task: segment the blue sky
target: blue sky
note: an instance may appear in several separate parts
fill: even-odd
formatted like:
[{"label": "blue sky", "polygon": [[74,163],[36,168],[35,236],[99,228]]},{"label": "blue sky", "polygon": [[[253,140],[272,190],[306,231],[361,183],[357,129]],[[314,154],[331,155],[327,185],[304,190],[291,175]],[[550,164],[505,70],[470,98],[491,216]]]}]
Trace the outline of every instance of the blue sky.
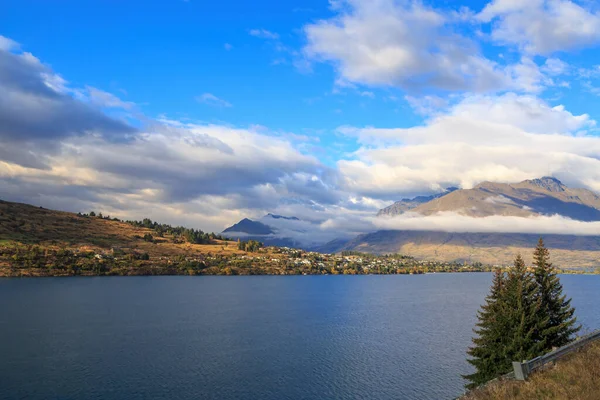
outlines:
[{"label": "blue sky", "polygon": [[[256,217],[270,211],[299,215],[322,224],[351,216],[368,216],[397,198],[437,192],[450,185],[469,187],[483,180],[516,181],[550,173],[573,185],[600,191],[598,127],[600,104],[600,7],[592,1],[536,0],[524,3],[507,0],[478,1],[342,0],[281,1],[68,1],[56,2],[6,0],[0,19],[0,47],[8,65],[19,65],[57,93],[33,93],[7,69],[6,83],[15,97],[3,99],[7,118],[0,121],[5,152],[0,151],[0,187],[9,198],[83,212],[92,207],[125,216],[152,213],[158,218],[219,230],[245,216]],[[120,151],[132,157],[102,164],[88,161]],[[151,145],[164,148],[170,162],[166,165]],[[40,125],[21,127],[34,114]],[[56,127],[51,134],[43,129],[50,124]],[[141,155],[153,157],[139,165]],[[46,100],[29,101],[34,94]],[[53,108],[41,109],[51,99]],[[220,188],[206,182],[224,182]],[[524,160],[538,157],[536,165]],[[172,175],[156,172],[173,169]]]},{"label": "blue sky", "polygon": [[[297,2],[264,0],[254,1],[149,1],[105,2],[85,1],[62,1],[59,6],[50,2],[34,1],[10,1],[0,20],[4,35],[22,44],[24,49],[34,54],[76,86],[90,85],[116,94],[125,100],[134,102],[149,116],[165,115],[214,123],[226,123],[244,126],[259,124],[274,130],[314,133],[327,138],[339,125],[393,127],[408,127],[423,121],[403,98],[405,91],[385,85],[359,85],[354,89],[335,89],[336,72],[330,65],[315,63],[305,68],[293,64],[302,60],[290,53],[301,52],[306,40],[301,30],[308,24],[336,16],[327,1],[303,1],[299,8]],[[570,90],[549,88],[543,97],[559,100],[575,113],[588,113],[594,117],[600,98],[582,90],[581,82],[571,78]],[[591,68],[599,62],[595,47],[561,55],[561,59],[580,68]],[[497,55],[519,60],[520,52],[482,40],[476,43],[484,54],[492,59],[503,61]],[[484,8],[486,1],[440,1],[426,3],[443,10],[456,10],[466,6],[477,12]],[[229,103],[232,107],[216,107],[199,103],[195,99],[204,93],[210,93]],[[273,39],[250,35],[253,30],[265,30],[279,36]],[[474,29],[468,24],[461,24],[457,29],[472,36]],[[440,93],[434,89],[422,88],[427,93]],[[543,64],[544,57],[535,61]]]}]

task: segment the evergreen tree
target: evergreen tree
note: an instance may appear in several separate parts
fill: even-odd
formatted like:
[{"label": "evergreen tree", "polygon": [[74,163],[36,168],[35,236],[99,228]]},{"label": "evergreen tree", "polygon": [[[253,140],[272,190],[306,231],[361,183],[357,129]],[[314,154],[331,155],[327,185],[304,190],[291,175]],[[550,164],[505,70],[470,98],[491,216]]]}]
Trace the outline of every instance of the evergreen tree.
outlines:
[{"label": "evergreen tree", "polygon": [[537,295],[537,286],[532,275],[528,271],[522,258],[519,254],[515,259],[513,268],[507,273],[497,271],[494,276],[491,292],[478,315],[479,320],[476,331],[477,337],[472,340],[474,345],[467,353],[473,358],[468,360],[476,369],[475,373],[464,377],[472,382],[466,386],[471,389],[512,370],[512,361],[518,361],[532,359],[544,353],[546,343],[539,333],[539,327],[548,321],[540,313],[541,301]]},{"label": "evergreen tree", "polygon": [[515,259],[513,268],[509,271],[506,283],[505,299],[506,309],[508,343],[505,353],[510,362],[515,361],[529,360],[543,354],[545,349],[545,340],[540,334],[539,327],[548,321],[540,314],[541,302],[537,294],[537,286],[532,276],[528,271],[522,258],[519,254]]},{"label": "evergreen tree", "polygon": [[582,326],[576,325],[576,317],[574,317],[574,309],[570,304],[572,299],[567,299],[563,293],[563,289],[554,267],[549,261],[549,252],[545,245],[541,237],[534,252],[534,275],[537,286],[537,295],[541,305],[540,313],[543,321],[539,328],[540,334],[545,340],[545,349],[550,350],[554,347],[560,347],[570,342],[572,336],[580,330]]},{"label": "evergreen tree", "polygon": [[508,343],[506,312],[505,298],[507,278],[501,270],[495,271],[490,293],[486,298],[486,302],[478,313],[478,322],[474,331],[477,335],[473,340],[473,345],[468,351],[468,355],[472,357],[467,361],[476,368],[476,372],[463,377],[471,382],[466,388],[474,388],[500,375],[510,369],[510,361],[505,356],[505,351]]}]

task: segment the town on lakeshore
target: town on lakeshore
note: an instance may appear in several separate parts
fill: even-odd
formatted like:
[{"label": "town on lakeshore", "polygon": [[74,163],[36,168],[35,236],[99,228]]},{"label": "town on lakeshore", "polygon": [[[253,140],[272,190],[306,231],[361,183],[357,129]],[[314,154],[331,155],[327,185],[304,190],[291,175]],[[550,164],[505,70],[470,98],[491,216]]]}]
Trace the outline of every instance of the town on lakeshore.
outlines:
[{"label": "town on lakeshore", "polygon": [[[416,274],[448,272],[489,272],[507,265],[487,265],[480,262],[447,262],[414,258],[408,255],[394,253],[378,255],[349,250],[331,254],[286,247],[266,246],[255,240],[232,240],[220,235],[182,227],[175,227],[146,219],[142,221],[122,221],[100,213],[78,214],[50,210],[18,203],[0,202],[0,276],[57,276],[90,275],[298,275]],[[599,272],[600,270],[563,269],[569,273]]]}]

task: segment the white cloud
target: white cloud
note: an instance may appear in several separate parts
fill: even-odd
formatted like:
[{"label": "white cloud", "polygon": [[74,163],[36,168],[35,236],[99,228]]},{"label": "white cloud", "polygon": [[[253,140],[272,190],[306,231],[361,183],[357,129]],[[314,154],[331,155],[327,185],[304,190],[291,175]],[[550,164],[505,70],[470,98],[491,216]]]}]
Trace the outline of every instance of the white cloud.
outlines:
[{"label": "white cloud", "polygon": [[438,96],[432,95],[420,96],[416,97],[407,95],[405,99],[417,114],[422,115],[431,115],[436,114],[444,109],[448,106],[448,100]]},{"label": "white cloud", "polygon": [[465,10],[454,14],[427,7],[418,1],[368,0],[338,0],[333,7],[337,14],[332,18],[305,25],[304,30],[307,41],[304,52],[309,59],[332,63],[338,74],[338,81],[375,86],[396,86],[409,91],[418,91],[431,88],[453,91],[471,91],[480,92],[508,90],[540,92],[546,84],[551,84],[532,60],[525,58],[513,65],[501,65],[483,56],[475,42],[466,36],[457,33],[471,14]]},{"label": "white cloud", "polygon": [[383,217],[373,218],[371,220],[376,229],[458,232],[482,232],[548,234],[571,234],[597,236],[600,231],[600,222],[586,222],[574,220],[557,215],[551,216],[539,216],[526,218],[520,217],[492,216],[477,218],[465,216],[450,212],[443,212],[429,216],[424,216],[410,212],[395,217],[387,218]]},{"label": "white cloud", "polygon": [[600,43],[600,14],[593,12],[570,0],[531,0],[527,1],[513,0],[493,0],[485,7],[477,17],[480,21],[493,23],[492,37],[495,41],[518,46],[523,50],[531,54],[538,54],[547,55],[557,51],[565,51],[593,45]]},{"label": "white cloud", "polygon": [[253,29],[249,31],[249,35],[265,39],[271,39],[275,40],[279,38],[278,34],[265,29]]},{"label": "white cloud", "polygon": [[0,51],[10,51],[18,49],[20,47],[18,43],[11,39],[0,35]]},{"label": "white cloud", "polygon": [[115,95],[87,85],[86,89],[91,103],[100,107],[105,108],[122,108],[120,109],[130,110],[134,108],[135,104],[132,102],[123,101]]},{"label": "white cloud", "polygon": [[345,190],[367,196],[387,198],[426,192],[433,192],[449,186],[460,186],[467,188],[486,180],[510,182],[547,175],[556,175],[570,184],[586,186],[596,191],[600,190],[600,137],[583,133],[596,125],[588,115],[573,115],[560,106],[552,107],[534,96],[520,96],[511,93],[501,96],[469,96],[443,114],[438,115],[422,126],[405,129],[389,129],[341,127],[340,132],[356,138],[363,146],[354,154],[355,158],[338,161],[338,166]]},{"label": "white cloud", "polygon": [[335,65],[340,77],[351,82],[373,85],[394,85],[409,89],[431,86],[446,89],[462,89],[485,90],[498,87],[505,78],[492,62],[478,55],[473,43],[453,33],[446,27],[447,21],[443,14],[416,2],[395,2],[391,0],[364,1],[360,0],[338,1],[333,8],[339,12],[334,18],[307,25],[304,29],[308,43],[304,50],[309,58],[331,62]]},{"label": "white cloud", "polygon": [[227,101],[220,98],[210,93],[203,93],[202,95],[195,97],[198,102],[213,106],[220,107],[232,107],[232,104]]},{"label": "white cloud", "polygon": [[[20,166],[9,162],[0,162],[0,191],[4,195],[22,195],[29,191],[45,198],[61,194],[64,204],[70,204],[64,199],[71,197],[78,199],[88,208],[101,208],[112,214],[123,215],[151,209],[151,205],[164,211],[160,213],[168,221],[180,220],[177,213],[169,214],[179,207],[179,213],[189,209],[195,204],[210,200],[213,205],[206,214],[213,216],[207,220],[204,229],[220,230],[233,221],[227,219],[252,209],[273,210],[282,198],[288,197],[303,201],[327,201],[328,186],[322,182],[323,166],[313,157],[302,155],[285,140],[275,137],[268,132],[263,133],[214,125],[201,125],[185,124],[173,127],[156,124],[151,132],[142,133],[128,142],[112,142],[94,137],[81,137],[63,141],[60,152],[48,156],[48,168],[42,170]],[[299,176],[312,176],[311,180],[299,180]],[[216,220],[221,221],[221,225],[208,225]],[[192,211],[198,217],[199,211]]]},{"label": "white cloud", "polygon": [[568,64],[561,60],[557,58],[547,58],[542,68],[543,71],[550,75],[555,76],[564,74],[568,72],[570,68],[569,64]]}]

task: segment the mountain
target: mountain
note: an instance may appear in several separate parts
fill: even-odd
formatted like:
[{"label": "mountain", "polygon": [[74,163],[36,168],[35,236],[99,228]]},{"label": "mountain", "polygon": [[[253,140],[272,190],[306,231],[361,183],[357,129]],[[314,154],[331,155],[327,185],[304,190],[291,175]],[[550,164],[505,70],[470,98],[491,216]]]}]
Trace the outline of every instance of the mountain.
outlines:
[{"label": "mountain", "polygon": [[[422,203],[409,210],[422,215],[431,215],[440,212],[455,212],[459,214],[474,217],[482,217],[495,215],[508,216],[528,217],[538,215],[561,215],[572,219],[584,221],[600,221],[600,197],[595,193],[585,189],[577,189],[569,188],[557,179],[552,177],[545,177],[538,179],[526,180],[515,184],[483,182],[471,189],[464,189],[456,190]],[[383,208],[378,215],[398,215],[396,214],[385,214]]]},{"label": "mountain", "polygon": [[[363,234],[349,239],[347,232],[324,232],[317,224],[291,217],[268,214],[256,221],[245,219],[225,230],[224,235],[234,238],[252,239],[261,241],[268,245],[296,247],[332,254],[343,250],[353,250],[378,254],[389,253],[401,253],[425,260],[480,262],[503,265],[510,264],[517,253],[521,253],[527,260],[539,238],[538,234],[454,232],[403,230],[382,230]],[[407,212],[428,216],[443,212],[450,212],[474,218],[493,216],[531,217],[543,215],[559,215],[581,221],[600,221],[600,195],[585,189],[570,188],[554,177],[543,177],[515,183],[482,182],[471,189],[448,188],[443,193],[401,200],[379,211],[378,218],[393,218]],[[596,236],[556,235],[543,235],[552,252],[553,260],[562,267],[600,267],[600,230]]]},{"label": "mountain", "polygon": [[443,192],[438,194],[427,196],[418,196],[413,198],[400,200],[391,205],[380,210],[377,214],[377,216],[393,216],[398,215],[415,208],[422,204],[423,204],[457,190],[459,189],[455,187],[449,187]]},{"label": "mountain", "polygon": [[293,247],[305,249],[311,249],[335,238],[336,234],[332,232],[322,232],[311,221],[305,221],[293,216],[285,216],[269,213],[257,220],[252,220],[245,218],[239,222],[225,229],[222,233],[224,236],[235,239],[250,240],[257,240],[262,242],[267,245],[285,247]]},{"label": "mountain", "polygon": [[[461,233],[426,231],[396,231],[382,230],[376,232],[360,235],[353,239],[344,243],[323,245],[323,250],[331,253],[350,250],[376,254],[397,253],[410,255],[422,260],[433,260],[449,262],[480,262],[493,265],[510,265],[519,252],[528,264],[532,262],[532,253],[540,235],[515,233]],[[551,251],[551,258],[553,263],[562,268],[595,268],[600,267],[600,236],[554,235],[548,234],[543,236],[546,245]]]},{"label": "mountain", "polygon": [[[576,220],[589,222],[600,221],[600,196],[590,190],[578,188],[570,188],[554,177],[544,177],[515,183],[482,182],[471,189],[450,190],[439,195],[399,201],[377,213],[380,218],[392,218],[408,211],[426,216],[444,212],[451,212],[471,217],[505,216],[528,217],[544,215],[559,215]],[[516,233],[462,233],[427,231],[404,231],[382,230],[361,235],[349,241],[331,242],[320,247],[325,251],[332,252],[351,250],[380,254],[401,252],[422,259],[434,259],[442,261],[476,261],[494,264],[509,264],[517,253],[521,253],[527,260],[540,235]],[[552,249],[553,260],[563,267],[600,267],[600,230],[596,236],[556,235],[543,235],[548,247]]]},{"label": "mountain", "polygon": [[267,235],[275,233],[270,227],[260,222],[251,220],[247,218],[245,218],[240,221],[232,226],[225,229],[222,233],[227,233],[231,234],[242,233],[248,235]]}]

